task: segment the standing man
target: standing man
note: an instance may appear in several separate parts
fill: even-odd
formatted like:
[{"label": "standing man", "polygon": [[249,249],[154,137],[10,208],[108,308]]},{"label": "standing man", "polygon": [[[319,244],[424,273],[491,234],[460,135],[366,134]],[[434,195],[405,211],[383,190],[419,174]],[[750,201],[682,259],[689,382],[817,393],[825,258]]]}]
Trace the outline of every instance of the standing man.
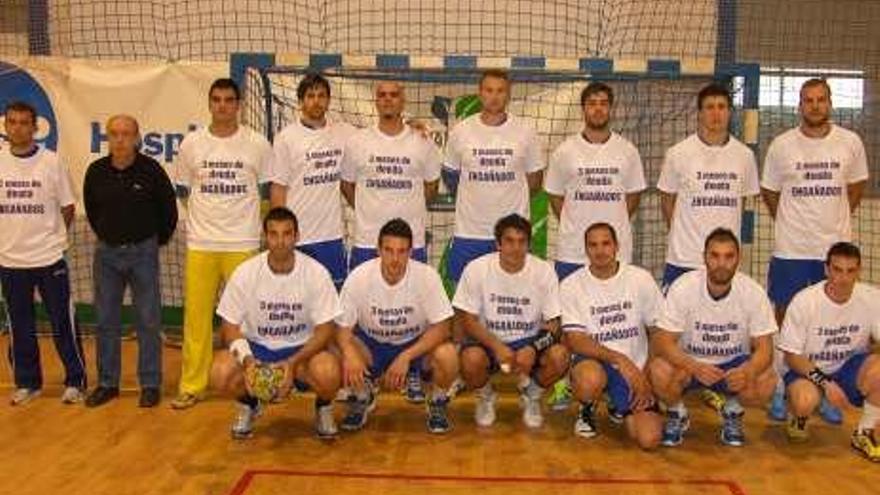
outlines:
[{"label": "standing man", "polygon": [[[777,321],[782,322],[788,305],[794,295],[803,288],[823,280],[825,276],[824,255],[834,242],[851,240],[851,217],[859,206],[868,177],[865,148],[858,135],[829,121],[832,106],[830,85],[823,79],[809,79],[800,88],[800,125],[781,134],[772,141],[766,156],[761,185],[764,202],[775,221],[775,246],[768,270],[768,292],[775,309]],[[785,420],[784,394],[779,386],[769,413],[773,419]],[[837,424],[843,421],[842,413],[823,401],[820,411],[826,421]]]},{"label": "standing man", "polygon": [[256,132],[239,124],[240,92],[235,82],[230,79],[217,79],[209,90],[210,125],[187,136],[181,145],[174,178],[186,206],[187,222],[187,241],[182,369],[178,395],[171,404],[174,409],[185,409],[194,405],[202,398],[208,382],[213,353],[213,312],[220,283],[226,281],[239,264],[254,254],[260,244],[260,184],[266,182],[273,150],[267,140]]},{"label": "standing man", "polygon": [[771,395],[777,379],[771,366],[773,344],[772,339],[777,327],[769,301],[758,283],[737,271],[740,259],[740,247],[736,235],[728,229],[716,228],[707,237],[704,250],[705,268],[686,273],[669,288],[653,342],[654,359],[649,363],[649,371],[655,394],[666,404],[666,422],[661,443],[669,447],[680,445],[690,424],[689,417],[682,401],[683,394],[692,389],[709,388],[726,398],[720,412],[723,421],[720,435],[721,443],[730,446],[742,446],[746,442],[743,427],[744,404],[763,404]]},{"label": "standing man", "polygon": [[162,383],[161,314],[159,247],[167,244],[175,229],[178,217],[174,189],[166,173],[157,161],[138,152],[139,125],[133,116],[117,115],[108,119],[106,126],[110,154],[95,161],[87,169],[84,184],[84,202],[88,220],[98,239],[93,262],[93,275],[95,287],[95,304],[98,315],[97,335],[98,387],[87,397],[86,406],[99,406],[118,396],[121,361],[121,307],[126,286],[130,286],[135,309],[138,343],[138,376],[141,389],[139,407],[153,407],[159,403]]},{"label": "standing man", "polygon": [[669,230],[668,245],[662,288],[665,293],[675,280],[684,273],[703,266],[702,248],[708,234],[721,226],[739,236],[744,198],[757,195],[759,191],[757,167],[753,152],[729,133],[732,99],[728,90],[717,84],[709,84],[698,93],[698,131],[667,150],[658,184],[661,196],[661,209]]},{"label": "standing man", "polygon": [[344,232],[340,191],[340,172],[345,142],[356,130],[346,122],[329,122],[327,115],[331,93],[329,82],[320,74],[307,74],[300,82],[297,88],[297,97],[300,104],[300,116],[284,129],[275,137],[271,192],[271,207],[286,206],[294,212],[300,221],[300,235],[297,249],[319,261],[330,273],[337,288],[341,287],[347,273],[347,258],[343,241]]},{"label": "standing man", "polygon": [[861,266],[861,253],[856,246],[847,242],[837,242],[829,249],[826,260],[826,281],[817,283],[799,292],[794,298],[786,314],[779,343],[789,370],[784,376],[791,409],[787,432],[791,441],[804,441],[808,439],[807,420],[823,397],[839,408],[850,404],[863,410],[851,440],[852,447],[871,461],[880,462],[880,446],[877,435],[880,424],[880,356],[871,352],[871,347],[880,341],[880,313],[876,306],[879,295],[875,288],[858,282]]},{"label": "standing man", "polygon": [[625,265],[632,260],[633,242],[631,219],[638,209],[641,193],[646,187],[642,163],[637,149],[632,143],[609,128],[610,118],[614,97],[611,87],[601,82],[592,82],[581,92],[581,104],[585,126],[581,133],[571,136],[556,149],[551,156],[545,183],[551,206],[559,221],[559,232],[555,268],[560,281],[583,265],[585,258],[583,232],[596,222],[608,222],[619,236],[619,258]]},{"label": "standing man", "polygon": [[450,190],[457,191],[454,235],[448,261],[448,275],[457,284],[466,265],[473,260],[496,249],[496,242],[493,235],[494,224],[502,217],[513,213],[529,218],[530,195],[540,190],[545,162],[535,131],[520,120],[507,112],[511,86],[509,75],[505,71],[494,69],[483,72],[479,84],[479,97],[482,108],[481,112],[462,121],[450,132],[444,171]]},{"label": "standing man", "polygon": [[0,151],[0,283],[8,309],[11,326],[10,351],[16,389],[10,399],[12,405],[24,404],[41,394],[42,380],[33,295],[36,287],[46,308],[53,331],[54,344],[65,369],[64,389],[62,403],[81,402],[86,384],[86,374],[82,350],[74,319],[74,310],[70,292],[69,270],[63,254],[68,246],[67,232],[74,218],[74,197],[68,173],[55,153],[38,145],[34,138],[37,128],[37,114],[32,106],[23,102],[12,102],[4,109],[5,129],[9,147]]},{"label": "standing man", "polygon": [[425,235],[427,220],[427,204],[436,196],[440,179],[441,157],[434,144],[404,123],[402,116],[406,101],[404,87],[400,82],[384,81],[375,86],[375,102],[379,120],[376,126],[357,131],[347,144],[344,154],[341,176],[342,193],[355,211],[355,229],[350,261],[351,269],[377,256],[375,244],[380,228],[392,218],[402,218],[413,230],[412,254],[416,260],[427,262]]},{"label": "standing man", "polygon": [[656,448],[661,438],[662,418],[646,372],[650,333],[655,330],[662,303],[662,296],[653,278],[646,270],[617,261],[618,242],[614,228],[609,223],[595,223],[588,227],[584,235],[585,248],[588,264],[561,283],[562,326],[567,346],[574,356],[570,374],[575,396],[581,404],[574,430],[576,435],[586,438],[596,437],[597,433],[594,416],[595,403],[604,391],[609,397],[609,419],[625,424],[629,437],[645,450]]}]

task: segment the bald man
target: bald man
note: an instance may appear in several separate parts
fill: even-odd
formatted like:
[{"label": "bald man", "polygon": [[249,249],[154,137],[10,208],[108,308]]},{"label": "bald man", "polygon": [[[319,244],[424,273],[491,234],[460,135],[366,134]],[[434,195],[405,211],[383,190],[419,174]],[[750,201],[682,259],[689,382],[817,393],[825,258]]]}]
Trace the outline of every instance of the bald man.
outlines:
[{"label": "bald man", "polygon": [[138,345],[138,376],[141,389],[139,407],[154,407],[159,403],[162,378],[160,327],[161,302],[160,295],[158,249],[170,240],[177,223],[175,192],[166,173],[157,161],[138,152],[139,126],[135,118],[128,115],[117,115],[108,119],[106,126],[110,154],[91,163],[85,176],[84,199],[88,220],[98,239],[93,261],[94,297],[98,320],[97,331],[98,385],[85,400],[88,407],[100,406],[118,396],[120,371],[121,307],[126,286],[130,287],[135,310]]},{"label": "bald man", "polygon": [[380,228],[391,219],[402,218],[413,230],[412,258],[427,263],[425,236],[427,217],[427,205],[437,193],[441,166],[441,155],[434,143],[405,123],[402,116],[406,101],[404,87],[400,82],[384,81],[375,86],[375,104],[379,119],[376,125],[358,131],[347,141],[341,169],[341,188],[344,196],[355,211],[355,224],[353,246],[350,258],[350,269],[377,256],[376,241]]}]

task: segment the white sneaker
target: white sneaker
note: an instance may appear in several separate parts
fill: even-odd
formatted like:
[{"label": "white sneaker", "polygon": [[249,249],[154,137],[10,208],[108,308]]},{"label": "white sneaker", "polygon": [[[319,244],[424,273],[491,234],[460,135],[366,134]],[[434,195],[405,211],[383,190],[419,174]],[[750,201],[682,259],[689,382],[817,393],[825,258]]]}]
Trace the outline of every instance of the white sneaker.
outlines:
[{"label": "white sneaker", "polygon": [[543,416],[541,406],[541,400],[543,393],[543,389],[534,384],[530,384],[520,392],[520,401],[523,412],[522,418],[525,425],[530,428],[540,428],[543,424]]},{"label": "white sneaker", "polygon": [[10,404],[14,406],[26,404],[28,402],[37,397],[41,394],[41,389],[17,388],[10,398]]},{"label": "white sneaker", "polygon": [[496,395],[490,383],[475,391],[475,395],[477,399],[475,414],[475,420],[478,426],[483,427],[488,427],[493,425],[496,419],[495,405]]},{"label": "white sneaker", "polygon": [[85,397],[83,391],[76,387],[66,387],[61,397],[61,402],[64,404],[74,404],[79,403],[83,401]]},{"label": "white sneaker", "polygon": [[318,437],[322,439],[332,439],[336,437],[338,433],[338,430],[335,421],[333,403],[318,407],[316,407],[315,429]]},{"label": "white sneaker", "polygon": [[253,408],[246,404],[240,402],[236,402],[237,413],[231,429],[231,434],[234,439],[242,439],[251,438],[253,431],[253,424],[255,420],[261,414],[261,407],[259,404]]}]

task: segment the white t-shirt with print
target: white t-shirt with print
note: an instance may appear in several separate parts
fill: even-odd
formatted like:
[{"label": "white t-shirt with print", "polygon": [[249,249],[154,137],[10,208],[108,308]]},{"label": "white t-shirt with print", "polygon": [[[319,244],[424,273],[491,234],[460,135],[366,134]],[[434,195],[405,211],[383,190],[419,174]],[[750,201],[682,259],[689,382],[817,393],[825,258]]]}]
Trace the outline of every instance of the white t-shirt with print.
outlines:
[{"label": "white t-shirt with print", "polygon": [[322,128],[314,129],[304,126],[298,118],[276,135],[273,146],[274,152],[270,181],[287,187],[286,206],[297,215],[299,226],[299,244],[308,244],[340,239],[344,235],[341,198],[339,186],[341,165],[346,141],[355,131],[354,127],[344,122],[329,122]]},{"label": "white t-shirt with print", "polygon": [[708,292],[706,269],[699,269],[684,274],[675,281],[668,290],[658,324],[661,329],[680,334],[679,345],[684,352],[698,361],[715,365],[729,361],[740,356],[751,354],[751,338],[774,334],[778,329],[773,310],[765,291],[756,281],[741,273],[735,273],[730,292],[717,302]]},{"label": "white t-shirt with print", "polygon": [[222,138],[215,136],[206,128],[199,129],[186,136],[181,145],[173,176],[175,183],[189,188],[190,194],[186,204],[187,210],[187,245],[189,249],[224,252],[253,250],[259,248],[261,225],[259,183],[267,181],[271,169],[272,149],[266,138],[242,124],[233,135]]},{"label": "white t-shirt with print", "polygon": [[825,373],[833,373],[840,369],[846,361],[855,354],[871,352],[871,341],[880,342],[880,311],[877,307],[877,302],[880,298],[880,292],[875,288],[863,283],[857,283],[849,300],[842,304],[834,303],[825,292],[826,281],[822,281],[806,288],[797,293],[788,307],[777,347],[781,350],[806,357]]},{"label": "white t-shirt with print", "polygon": [[394,285],[388,285],[381,273],[381,259],[374,258],[356,267],[345,281],[341,293],[342,312],[336,319],[338,326],[351,328],[357,325],[366,335],[379,342],[398,345],[405,344],[420,337],[429,326],[443,321],[454,314],[439,275],[431,266],[412,259],[408,260],[405,276]]},{"label": "white t-shirt with print", "polygon": [[312,335],[315,326],[331,321],[340,314],[339,300],[335,288],[328,272],[320,263],[297,251],[293,270],[285,274],[274,273],[268,265],[268,252],[263,252],[243,262],[236,268],[225,287],[218,306],[217,314],[228,322],[239,326],[245,338],[269,349],[275,350],[304,345]]},{"label": "white t-shirt with print", "polygon": [[538,257],[528,254],[523,268],[518,273],[507,273],[501,266],[499,253],[493,252],[482,256],[469,263],[465,268],[453,299],[453,307],[478,317],[481,324],[501,341],[507,343],[536,336],[541,330],[545,322],[561,315],[558,290],[558,280],[551,265]]},{"label": "white t-shirt with print", "polygon": [[633,144],[613,131],[605,143],[590,143],[580,133],[569,137],[552,153],[545,179],[545,189],[548,193],[564,197],[564,202],[560,217],[556,259],[562,262],[584,264],[586,259],[584,239],[584,233],[589,226],[597,222],[607,222],[616,230],[619,247],[618,259],[627,263],[631,261],[633,245],[632,230],[626,202],[626,195],[643,191],[646,187],[642,163],[638,151]]},{"label": "white t-shirt with print", "polygon": [[526,174],[539,171],[545,168],[545,159],[535,131],[518,118],[508,114],[506,121],[499,126],[488,126],[481,121],[479,113],[463,120],[451,130],[447,144],[445,166],[460,173],[456,202],[454,236],[472,239],[490,240],[494,238],[494,225],[501,218],[514,212],[529,219],[529,189]]},{"label": "white t-shirt with print", "polygon": [[355,220],[354,245],[363,248],[376,248],[380,228],[391,219],[401,218],[408,223],[413,232],[413,248],[425,247],[425,232],[427,221],[427,210],[424,192],[424,183],[439,180],[442,159],[439,151],[432,142],[407,126],[397,136],[389,136],[374,126],[356,132],[346,145],[341,173],[342,179],[355,184]]},{"label": "white t-shirt with print", "polygon": [[671,264],[687,268],[698,268],[703,265],[704,242],[709,233],[719,227],[730,229],[735,235],[740,236],[743,198],[759,194],[760,190],[756,161],[752,150],[731,135],[726,145],[710,146],[703,142],[696,133],[675,145],[667,151],[657,187],[664,192],[677,195],[670,229],[666,261]]},{"label": "white t-shirt with print", "polygon": [[775,241],[774,256],[789,259],[823,259],[831,245],[839,241],[850,241],[852,234],[847,185],[868,179],[868,170],[864,145],[857,134],[833,124],[829,134],[822,138],[809,138],[798,128],[790,129],[772,140],[765,160],[761,187],[780,193],[775,226]]},{"label": "white t-shirt with print", "polygon": [[638,368],[644,368],[648,357],[649,336],[646,329],[655,326],[664,300],[653,277],[644,269],[631,265],[621,263],[616,274],[605,280],[597,278],[586,268],[581,268],[566,278],[560,285],[560,297],[562,309],[562,327],[564,331],[586,334],[603,346],[627,356]]},{"label": "white t-shirt with print", "polygon": [[67,230],[60,208],[74,204],[75,200],[68,171],[59,161],[57,154],[40,146],[33,155],[22,158],[13,155],[8,148],[0,150],[0,266],[8,268],[31,268],[49,266],[61,259],[68,246]]}]

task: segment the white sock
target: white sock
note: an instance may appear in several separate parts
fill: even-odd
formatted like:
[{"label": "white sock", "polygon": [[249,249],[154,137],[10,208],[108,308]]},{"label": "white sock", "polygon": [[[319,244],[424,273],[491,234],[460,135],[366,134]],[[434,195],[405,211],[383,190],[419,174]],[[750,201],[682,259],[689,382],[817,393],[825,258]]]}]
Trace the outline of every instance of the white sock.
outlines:
[{"label": "white sock", "polygon": [[863,407],[862,415],[857,426],[857,430],[862,431],[872,429],[874,429],[880,420],[880,406],[877,406],[865,401]]},{"label": "white sock", "polygon": [[518,376],[518,383],[517,388],[521,391],[525,390],[532,382],[532,378],[528,375],[522,374]]},{"label": "white sock", "polygon": [[722,409],[722,414],[731,414],[738,415],[744,413],[744,409],[736,396],[727,396],[724,405]]},{"label": "white sock", "polygon": [[674,411],[678,413],[679,417],[681,417],[687,414],[687,410],[684,405],[683,401],[679,400],[679,401],[673,404],[667,404],[667,411]]},{"label": "white sock", "polygon": [[494,392],[491,381],[487,381],[485,385],[476,389],[475,391],[479,396],[483,397],[487,397],[491,396]]},{"label": "white sock", "polygon": [[448,400],[449,396],[448,391],[444,389],[435,385],[434,385],[432,390],[431,401],[433,403],[441,402],[447,400]]}]

